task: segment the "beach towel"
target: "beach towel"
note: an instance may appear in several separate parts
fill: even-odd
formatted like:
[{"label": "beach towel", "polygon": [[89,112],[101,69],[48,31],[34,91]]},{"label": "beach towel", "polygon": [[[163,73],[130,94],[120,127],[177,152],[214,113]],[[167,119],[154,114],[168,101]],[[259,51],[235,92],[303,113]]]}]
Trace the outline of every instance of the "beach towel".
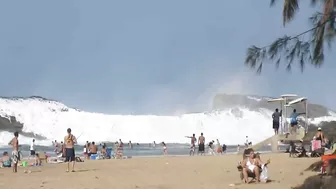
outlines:
[{"label": "beach towel", "polygon": [[268,174],[268,170],[266,166],[262,165],[262,170],[260,174],[260,180],[261,182],[265,182],[266,183],[267,182],[269,177]]}]

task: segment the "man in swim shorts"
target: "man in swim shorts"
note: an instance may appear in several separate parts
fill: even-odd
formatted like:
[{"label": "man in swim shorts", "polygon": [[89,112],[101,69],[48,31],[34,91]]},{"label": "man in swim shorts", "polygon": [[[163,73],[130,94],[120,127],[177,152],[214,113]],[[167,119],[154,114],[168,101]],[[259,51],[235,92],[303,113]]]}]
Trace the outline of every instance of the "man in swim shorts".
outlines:
[{"label": "man in swim shorts", "polygon": [[202,156],[202,153],[204,156],[205,152],[205,136],[204,138],[203,133],[201,133],[201,137],[200,135],[198,142],[199,147],[198,154],[199,152]]},{"label": "man in swim shorts", "polygon": [[74,171],[75,161],[75,151],[74,146],[77,142],[77,140],[75,136],[71,134],[71,130],[69,127],[67,130],[67,134],[64,138],[65,152],[65,160],[67,163],[67,168],[66,172],[69,172],[70,166],[70,162],[72,162],[72,172],[76,172]]},{"label": "man in swim shorts", "polygon": [[14,137],[8,144],[12,146],[12,155],[13,169],[13,173],[17,173],[17,169],[18,163],[20,160],[19,145],[18,136],[19,136],[18,132],[14,132]]},{"label": "man in swim shorts", "polygon": [[280,118],[282,114],[282,109],[279,113],[278,109],[279,108],[275,109],[275,111],[272,115],[273,123],[273,127],[275,135],[278,135],[278,132],[280,124]]}]

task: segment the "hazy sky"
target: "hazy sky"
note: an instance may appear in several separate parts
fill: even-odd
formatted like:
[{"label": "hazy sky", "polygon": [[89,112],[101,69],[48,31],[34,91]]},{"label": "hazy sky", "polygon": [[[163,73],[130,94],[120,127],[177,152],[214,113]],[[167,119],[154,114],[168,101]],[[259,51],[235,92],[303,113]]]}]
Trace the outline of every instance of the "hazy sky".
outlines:
[{"label": "hazy sky", "polygon": [[277,7],[269,8],[269,0],[237,0],[233,1],[213,0],[209,1],[199,0],[136,0],[123,1],[109,0],[59,0],[55,1],[35,0],[18,0],[16,1],[0,1],[0,69],[0,96],[24,96],[37,95],[58,100],[67,104],[84,110],[118,114],[124,113],[143,114],[149,113],[164,114],[177,112],[207,110],[210,106],[212,98],[218,92],[253,94],[275,96],[285,93],[296,93],[309,98],[315,103],[320,103],[336,110],[335,91],[335,49],[333,55],[329,50],[324,66],[319,69],[308,67],[302,75],[298,66],[290,73],[286,73],[283,65],[277,72],[274,65],[267,65],[260,76],[243,65],[247,47],[253,44],[262,46],[271,43],[276,38],[288,34],[298,33],[311,27],[307,19],[313,12],[308,3],[303,4],[294,22],[283,28],[281,14],[281,1]]}]

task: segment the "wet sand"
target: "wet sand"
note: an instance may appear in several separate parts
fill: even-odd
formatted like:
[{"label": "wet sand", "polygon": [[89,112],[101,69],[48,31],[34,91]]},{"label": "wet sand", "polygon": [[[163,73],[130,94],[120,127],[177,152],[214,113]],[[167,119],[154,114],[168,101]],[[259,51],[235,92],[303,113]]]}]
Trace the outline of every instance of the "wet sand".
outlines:
[{"label": "wet sand", "polygon": [[[196,157],[173,157],[137,158],[121,160],[88,160],[85,162],[76,164],[76,173],[65,173],[66,164],[45,164],[41,167],[33,167],[25,168],[19,167],[19,172],[14,174],[11,169],[0,168],[0,188],[13,189],[35,189],[39,188],[48,189],[220,189],[234,188],[269,189],[286,189],[301,183],[307,177],[317,173],[309,172],[303,172],[310,164],[319,160],[319,158],[289,158],[287,154],[263,154],[261,157],[264,162],[271,157],[271,163],[269,166],[270,183],[260,183],[242,184],[236,167],[238,162],[241,161],[241,155],[231,155]],[[24,170],[30,170],[32,173],[24,173]],[[229,185],[234,183],[234,187]]]}]

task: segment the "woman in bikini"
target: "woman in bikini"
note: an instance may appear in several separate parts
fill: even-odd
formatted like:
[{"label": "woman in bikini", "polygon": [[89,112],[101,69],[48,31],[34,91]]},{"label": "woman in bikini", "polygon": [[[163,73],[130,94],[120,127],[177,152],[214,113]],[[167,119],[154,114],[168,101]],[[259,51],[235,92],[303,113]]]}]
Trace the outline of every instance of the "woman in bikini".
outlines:
[{"label": "woman in bikini", "polygon": [[253,150],[251,150],[249,154],[249,157],[243,160],[242,165],[243,169],[244,181],[246,183],[248,183],[248,173],[254,173],[255,175],[255,177],[258,183],[260,182],[260,168],[263,164],[265,167],[268,163],[269,165],[269,161],[265,164],[261,161],[260,156],[258,157],[257,158]]}]

